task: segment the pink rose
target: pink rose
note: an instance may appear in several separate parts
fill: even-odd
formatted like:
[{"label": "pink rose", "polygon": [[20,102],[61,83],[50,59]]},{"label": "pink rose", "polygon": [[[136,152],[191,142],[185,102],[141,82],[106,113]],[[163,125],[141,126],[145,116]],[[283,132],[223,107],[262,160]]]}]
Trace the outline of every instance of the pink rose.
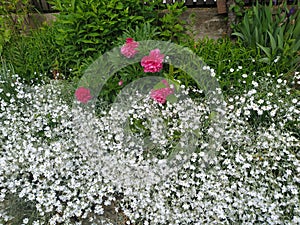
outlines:
[{"label": "pink rose", "polygon": [[76,99],[80,102],[82,103],[86,103],[92,98],[90,92],[90,90],[86,88],[82,87],[79,87],[75,92]]},{"label": "pink rose", "polygon": [[134,41],[133,38],[127,38],[126,41],[125,46],[124,44],[121,48],[121,54],[128,58],[131,58],[135,56],[138,51],[137,49],[139,45],[139,43]]},{"label": "pink rose", "polygon": [[167,86],[164,88],[159,89],[155,90],[152,90],[150,94],[150,97],[156,101],[157,102],[161,104],[164,104],[166,101],[167,96],[168,96],[174,93],[174,90],[171,88],[170,87],[167,81],[166,80],[162,80],[162,82]]},{"label": "pink rose", "polygon": [[120,80],[118,83],[119,86],[122,86],[123,84],[123,80]]},{"label": "pink rose", "polygon": [[149,72],[153,73],[158,72],[163,68],[163,64],[164,56],[163,54],[160,54],[160,50],[159,49],[155,49],[151,51],[150,52],[149,56],[144,56],[141,61],[141,64],[144,68],[144,72]]}]

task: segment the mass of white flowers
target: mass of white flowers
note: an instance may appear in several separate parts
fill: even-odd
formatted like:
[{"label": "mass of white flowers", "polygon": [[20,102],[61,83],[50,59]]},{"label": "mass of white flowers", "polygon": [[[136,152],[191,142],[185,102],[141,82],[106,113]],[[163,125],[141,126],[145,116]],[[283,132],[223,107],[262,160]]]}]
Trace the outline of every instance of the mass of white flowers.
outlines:
[{"label": "mass of white flowers", "polygon": [[[274,84],[267,78],[253,82],[252,88],[239,95],[226,99],[223,105],[226,109],[222,114],[222,128],[217,133],[213,114],[200,90],[190,90],[182,85],[183,98],[179,94],[177,102],[160,105],[148,96],[137,93],[128,98],[131,107],[121,107],[117,104],[102,110],[100,114],[93,113],[93,105],[84,106],[80,103],[69,104],[61,95],[61,86],[57,83],[26,86],[17,76],[13,76],[14,83],[9,84],[14,91],[6,92],[0,89],[0,223],[8,225],[15,215],[9,214],[10,198],[14,196],[33,205],[36,213],[34,220],[28,214],[24,215],[22,224],[81,224],[85,221],[89,224],[109,224],[109,218],[104,219],[105,212],[109,207],[121,214],[129,224],[300,224],[300,135],[300,100],[294,97],[283,79]],[[219,137],[220,145],[212,152],[210,139]],[[268,88],[269,94],[262,96],[261,91]],[[186,94],[191,94],[198,97],[191,98]],[[248,77],[242,74],[240,79]],[[297,72],[295,78],[300,78]]]}]

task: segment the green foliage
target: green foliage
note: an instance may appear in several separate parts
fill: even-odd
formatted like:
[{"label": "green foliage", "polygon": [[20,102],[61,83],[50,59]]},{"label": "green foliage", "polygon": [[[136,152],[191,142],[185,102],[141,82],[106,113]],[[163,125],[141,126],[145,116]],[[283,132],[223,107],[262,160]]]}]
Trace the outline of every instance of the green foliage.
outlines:
[{"label": "green foliage", "polygon": [[[56,30],[56,43],[59,49],[59,58],[58,63],[60,70],[68,75],[68,69],[73,69],[72,76],[76,75],[80,76],[84,70],[92,61],[100,55],[116,46],[120,43],[118,38],[130,33],[135,29],[140,34],[132,35],[141,39],[147,37],[139,35],[146,32],[149,39],[157,35],[159,38],[165,40],[178,40],[184,30],[182,24],[179,20],[178,16],[182,13],[184,8],[183,3],[177,3],[167,6],[159,0],[151,1],[129,0],[122,1],[116,0],[105,0],[101,1],[93,0],[85,0],[81,1],[75,0],[69,0],[65,1],[57,0],[52,0],[55,9],[59,10],[60,12],[54,25]],[[139,30],[135,27],[140,27],[140,29],[151,29],[155,33],[150,33],[145,30]],[[168,14],[159,14],[167,8]],[[147,27],[142,28],[140,24],[148,24]]]},{"label": "green foliage", "polygon": [[25,80],[29,82],[30,81],[37,78],[41,79],[40,74],[46,75],[49,77],[53,78],[53,73],[55,73],[55,65],[57,54],[57,49],[55,48],[54,37],[54,32],[53,28],[45,26],[37,30],[33,30],[27,35],[13,37],[11,41],[4,50],[3,55],[5,57],[6,61],[13,65],[17,74]]},{"label": "green foliage", "polygon": [[[250,87],[252,86],[252,81],[266,76],[266,74],[272,74],[274,79],[279,76],[288,76],[288,74],[295,74],[290,72],[292,68],[289,64],[279,60],[277,63],[267,64],[261,60],[261,55],[257,53],[257,48],[245,47],[242,41],[233,42],[229,39],[222,39],[224,38],[216,40],[210,39],[203,39],[196,42],[194,46],[190,46],[198,56],[202,58],[203,62],[214,69],[217,78],[223,91],[228,95],[232,95],[242,93]],[[192,79],[188,75],[181,72],[176,72],[176,78],[181,80],[186,86],[194,86],[196,85]]]},{"label": "green foliage", "polygon": [[26,29],[27,24],[26,17],[31,7],[30,0],[12,0],[10,1],[2,1],[0,4],[0,54],[1,54],[3,50],[5,45],[9,42],[12,36],[20,33]]},{"label": "green foliage", "polygon": [[147,23],[141,25],[137,25],[135,28],[131,27],[130,27],[125,31],[124,32],[121,37],[118,37],[118,41],[115,42],[116,46],[121,46],[125,43],[126,39],[126,38],[130,37],[134,39],[135,41],[152,40],[159,40],[160,35],[159,28],[155,26],[152,26],[149,22],[145,22]]},{"label": "green foliage", "polygon": [[178,43],[182,41],[187,41],[185,40],[189,37],[188,36],[185,32],[185,30],[184,26],[186,23],[185,21],[177,19],[179,18],[179,17],[186,9],[185,3],[183,1],[181,2],[176,2],[173,4],[166,4],[167,8],[164,12],[162,17],[160,19],[160,36],[161,36],[163,40],[170,40],[176,43]]},{"label": "green foliage", "polygon": [[[252,62],[255,56],[253,49],[248,49],[237,43],[232,42],[230,39],[225,38],[221,38],[217,40],[206,38],[196,42],[190,47],[203,61],[207,65],[211,68],[214,69],[215,75],[219,81],[221,88],[225,91],[231,92],[230,91],[233,86],[236,92],[238,90],[241,92],[243,88],[247,85],[252,81],[250,75],[248,79],[247,84],[241,84],[240,82],[241,74],[246,73],[250,71],[257,71],[257,65]],[[183,73],[176,74],[176,78],[180,79],[186,86],[194,86],[196,85],[193,80]],[[233,70],[234,68],[234,72],[230,72]]]},{"label": "green foliage", "polygon": [[[281,64],[287,64],[292,67],[293,66],[300,62],[299,55],[297,55],[300,49],[300,12],[293,6],[294,11],[292,13],[285,3],[276,9],[272,7],[272,0],[269,5],[263,5],[257,4],[245,12],[245,14],[241,22],[235,28],[233,35],[238,37],[243,41],[244,45],[256,49],[257,54],[261,55],[261,61],[271,65],[280,61]],[[300,4],[299,2],[297,7],[299,8]]]},{"label": "green foliage", "polygon": [[235,4],[232,4],[229,8],[229,10],[234,12],[237,17],[239,17],[243,16],[244,10],[245,1],[243,0],[235,0],[234,3]]},{"label": "green foliage", "polygon": [[144,5],[140,0],[128,0],[124,1],[114,0],[105,0],[101,1],[93,0],[85,0],[81,1],[77,0],[70,0],[64,1],[56,0],[52,2],[54,8],[60,11],[55,24],[56,32],[56,42],[59,48],[60,56],[59,66],[68,69],[72,68],[74,73],[82,71],[93,59],[114,47],[114,41],[117,37],[122,36],[123,32],[130,28],[146,22],[152,22],[157,14],[153,11],[154,3],[149,6]]}]

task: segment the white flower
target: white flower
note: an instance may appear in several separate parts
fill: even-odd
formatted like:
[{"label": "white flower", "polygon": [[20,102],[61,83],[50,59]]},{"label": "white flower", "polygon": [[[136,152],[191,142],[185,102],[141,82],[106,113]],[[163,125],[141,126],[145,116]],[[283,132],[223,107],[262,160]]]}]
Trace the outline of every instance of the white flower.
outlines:
[{"label": "white flower", "polygon": [[[299,137],[285,127],[299,122],[299,101],[295,98],[288,101],[282,96],[291,91],[284,85],[279,85],[281,95],[276,88],[277,80],[271,77],[251,82],[255,88],[248,89],[242,94],[229,97],[228,101],[222,108],[215,111],[221,113],[215,122],[210,119],[212,114],[207,99],[194,100],[188,97],[161,107],[154,104],[147,97],[137,92],[125,98],[130,107],[119,107],[104,108],[99,117],[79,107],[73,108],[55,94],[60,92],[55,85],[32,87],[30,91],[22,89],[22,84],[15,84],[15,88],[20,88],[18,97],[27,101],[26,107],[19,107],[16,101],[5,101],[0,98],[0,116],[6,120],[0,120],[0,145],[5,150],[0,152],[0,200],[14,195],[21,200],[28,200],[35,205],[39,220],[32,224],[70,224],[75,217],[81,222],[88,217],[91,222],[107,224],[105,221],[96,221],[96,215],[104,213],[106,206],[117,205],[118,211],[125,215],[131,223],[138,221],[143,224],[198,224],[227,222],[237,224],[242,220],[245,224],[262,223],[295,223],[300,219],[295,216],[299,214],[298,186],[300,181],[294,174],[300,172],[300,162],[294,153],[299,147]],[[0,221],[6,224],[10,220],[1,213]],[[252,111],[256,111],[258,115],[252,121],[250,116]],[[183,93],[190,93],[183,85]],[[260,118],[263,113],[267,118]],[[16,99],[13,95],[8,99]],[[294,215],[288,214],[293,210]]]},{"label": "white flower", "polygon": [[258,87],[258,83],[254,81],[252,81],[252,85],[255,87]]},{"label": "white flower", "polygon": [[29,221],[29,219],[28,218],[24,218],[23,220],[23,224],[27,224]]},{"label": "white flower", "polygon": [[280,56],[277,56],[275,60],[274,59],[274,63],[277,63],[280,58]]}]

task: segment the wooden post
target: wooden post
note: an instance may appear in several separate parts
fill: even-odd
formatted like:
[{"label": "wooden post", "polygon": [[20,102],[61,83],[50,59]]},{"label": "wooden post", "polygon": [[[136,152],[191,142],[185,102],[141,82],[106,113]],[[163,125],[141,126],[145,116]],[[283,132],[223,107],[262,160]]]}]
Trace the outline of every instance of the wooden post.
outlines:
[{"label": "wooden post", "polygon": [[217,0],[217,9],[219,14],[223,14],[228,12],[227,11],[226,0]]}]

